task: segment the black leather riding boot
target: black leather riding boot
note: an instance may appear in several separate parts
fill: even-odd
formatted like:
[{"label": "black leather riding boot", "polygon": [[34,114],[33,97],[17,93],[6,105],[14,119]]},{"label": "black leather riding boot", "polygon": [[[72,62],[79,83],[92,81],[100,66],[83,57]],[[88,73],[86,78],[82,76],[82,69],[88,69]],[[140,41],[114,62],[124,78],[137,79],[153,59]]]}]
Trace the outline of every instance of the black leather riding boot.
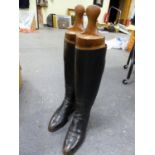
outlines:
[{"label": "black leather riding boot", "polygon": [[80,146],[83,142],[86,134],[86,131],[90,113],[90,111],[96,97],[99,87],[101,79],[105,64],[106,47],[102,47],[104,48],[101,48],[89,50],[80,49],[76,48],[75,53],[76,51],[75,62],[75,112],[70,126],[65,139],[63,151],[64,151],[64,155],[72,155]]},{"label": "black leather riding boot", "polygon": [[74,110],[75,97],[74,86],[74,78],[75,54],[75,49],[76,33],[78,32],[82,32],[83,30],[83,15],[85,11],[85,8],[81,5],[77,5],[75,8],[75,19],[74,24],[72,27],[68,28],[65,34],[64,49],[64,63],[65,81],[65,97],[62,104],[61,105],[56,111],[52,117],[49,123],[49,127],[48,128],[50,132],[55,131],[64,126],[67,122],[70,115]]},{"label": "black leather riding boot", "polygon": [[64,67],[65,85],[65,96],[63,101],[61,105],[56,111],[52,117],[49,123],[48,130],[49,128],[49,131],[53,132],[59,129],[64,126],[67,122],[70,115],[73,112],[74,108],[74,95],[75,97],[74,90],[74,66],[75,48],[75,44],[73,43],[71,43],[66,40],[64,42]]}]

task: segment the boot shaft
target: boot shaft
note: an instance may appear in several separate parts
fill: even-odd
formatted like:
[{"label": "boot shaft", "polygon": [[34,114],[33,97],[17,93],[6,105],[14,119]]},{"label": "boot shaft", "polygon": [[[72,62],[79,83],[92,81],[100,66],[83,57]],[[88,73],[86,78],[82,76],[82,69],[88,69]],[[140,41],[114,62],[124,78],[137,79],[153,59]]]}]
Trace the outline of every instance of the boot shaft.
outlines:
[{"label": "boot shaft", "polygon": [[64,43],[64,69],[65,85],[65,90],[66,88],[65,93],[66,93],[65,96],[68,96],[70,99],[70,96],[73,96],[74,88],[74,72],[75,56],[75,44],[68,42],[65,40]]},{"label": "boot shaft", "polygon": [[90,50],[78,49],[77,47],[75,50],[75,87],[76,105],[77,109],[81,109],[81,111],[90,111],[95,99],[98,92],[99,87],[102,76],[104,70],[105,62],[106,51],[106,47],[103,48]]},{"label": "boot shaft", "polygon": [[75,55],[75,47],[76,33],[78,32],[82,32],[83,30],[83,15],[85,11],[85,8],[81,5],[77,5],[75,8],[75,22],[73,26],[67,29],[66,33],[65,31],[64,46],[64,68],[65,86],[65,96],[70,98],[71,97],[74,95],[74,73]]}]

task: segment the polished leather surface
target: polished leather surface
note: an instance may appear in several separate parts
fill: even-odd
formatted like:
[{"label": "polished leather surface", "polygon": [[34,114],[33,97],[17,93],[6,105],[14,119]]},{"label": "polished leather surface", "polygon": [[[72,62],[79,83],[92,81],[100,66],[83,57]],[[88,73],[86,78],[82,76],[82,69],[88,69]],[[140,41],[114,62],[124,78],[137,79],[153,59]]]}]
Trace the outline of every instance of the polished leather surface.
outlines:
[{"label": "polished leather surface", "polygon": [[91,108],[97,95],[100,83],[104,69],[105,63],[106,48],[107,47],[99,49],[93,50],[87,51],[89,50],[84,50],[76,49],[75,64],[75,93],[76,98],[75,99],[75,110],[72,121],[66,136],[64,143],[63,149],[64,155],[70,155],[74,153],[80,147],[83,142],[85,138],[87,126],[89,118]]},{"label": "polished leather surface", "polygon": [[74,75],[75,51],[75,45],[64,41],[64,67],[65,85],[65,96],[63,101],[59,108],[56,111],[53,115],[49,123],[48,130],[49,128],[49,131],[53,132],[59,129],[64,126],[67,122],[71,113],[72,114],[73,110],[74,112],[74,102],[75,98],[74,89]]}]

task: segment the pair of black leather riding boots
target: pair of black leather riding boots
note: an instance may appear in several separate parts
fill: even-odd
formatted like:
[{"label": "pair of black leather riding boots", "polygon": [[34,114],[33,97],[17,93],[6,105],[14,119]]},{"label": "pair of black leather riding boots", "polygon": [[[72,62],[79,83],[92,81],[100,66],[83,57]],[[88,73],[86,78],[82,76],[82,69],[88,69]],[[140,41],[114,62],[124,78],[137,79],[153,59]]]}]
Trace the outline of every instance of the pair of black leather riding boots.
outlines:
[{"label": "pair of black leather riding boots", "polygon": [[64,64],[65,86],[65,96],[63,101],[60,107],[56,111],[52,117],[49,123],[49,128],[48,126],[49,131],[53,132],[59,129],[65,125],[68,121],[69,117],[73,114],[72,120],[65,139],[63,149],[64,155],[71,155],[77,150],[84,140],[86,133],[87,126],[91,109],[97,94],[99,87],[105,63],[106,47],[102,48],[94,49],[90,50],[80,49],[74,45],[76,44],[69,42],[65,39],[64,46]]}]

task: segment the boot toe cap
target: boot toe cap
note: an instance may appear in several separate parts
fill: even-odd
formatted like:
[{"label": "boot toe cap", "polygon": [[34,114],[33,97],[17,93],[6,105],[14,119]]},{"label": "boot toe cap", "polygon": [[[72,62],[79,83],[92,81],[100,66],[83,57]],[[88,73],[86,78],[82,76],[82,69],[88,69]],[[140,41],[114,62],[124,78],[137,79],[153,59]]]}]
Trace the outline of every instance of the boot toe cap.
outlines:
[{"label": "boot toe cap", "polygon": [[57,115],[56,115],[52,117],[49,123],[48,129],[51,133],[52,132],[56,131],[59,127],[60,125],[61,127],[62,122],[61,117]]},{"label": "boot toe cap", "polygon": [[48,128],[48,129],[50,132],[54,132],[56,129],[58,125],[57,122],[50,122]]},{"label": "boot toe cap", "polygon": [[77,150],[80,145],[82,141],[81,136],[79,134],[73,133],[68,133],[64,142],[63,150],[64,154],[65,155],[71,155]]}]

